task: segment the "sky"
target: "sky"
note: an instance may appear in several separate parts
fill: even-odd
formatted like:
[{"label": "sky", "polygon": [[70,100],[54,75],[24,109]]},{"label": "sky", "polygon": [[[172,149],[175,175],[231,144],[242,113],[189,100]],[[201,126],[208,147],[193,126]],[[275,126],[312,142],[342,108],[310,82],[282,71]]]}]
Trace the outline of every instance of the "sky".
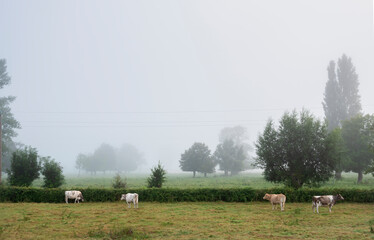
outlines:
[{"label": "sky", "polygon": [[329,60],[336,60],[344,54],[351,57],[359,77],[359,92],[364,113],[374,114],[374,33],[373,0],[257,0],[253,1],[165,0],[155,1],[95,0],[65,1],[43,0],[0,0],[0,59],[6,59],[8,72],[13,83],[0,91],[1,96],[12,95],[18,97],[11,106],[15,117],[21,124],[16,141],[36,148],[41,156],[50,156],[62,164],[65,172],[73,172],[76,158],[79,153],[91,153],[103,142],[119,148],[124,143],[134,144],[143,154],[146,162],[138,170],[146,172],[160,160],[168,172],[179,172],[180,155],[195,142],[204,142],[214,153],[221,128],[239,125],[247,128],[252,147],[270,118],[276,121],[287,111],[306,109],[322,120],[324,116],[322,104]]}]

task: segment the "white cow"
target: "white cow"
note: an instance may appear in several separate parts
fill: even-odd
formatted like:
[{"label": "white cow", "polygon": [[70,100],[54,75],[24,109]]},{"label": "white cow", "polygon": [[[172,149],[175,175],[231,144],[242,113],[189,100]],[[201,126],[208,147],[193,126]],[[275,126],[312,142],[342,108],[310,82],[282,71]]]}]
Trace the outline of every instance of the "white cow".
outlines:
[{"label": "white cow", "polygon": [[122,194],[121,196],[121,200],[126,200],[126,202],[128,206],[128,208],[131,208],[131,202],[133,202],[134,207],[138,208],[138,194],[136,193],[128,193],[126,194]]},{"label": "white cow", "polygon": [[74,203],[78,202],[79,203],[80,199],[83,203],[84,199],[82,193],[79,191],[74,190],[70,191],[65,191],[65,200],[68,205],[68,199],[75,199]]}]

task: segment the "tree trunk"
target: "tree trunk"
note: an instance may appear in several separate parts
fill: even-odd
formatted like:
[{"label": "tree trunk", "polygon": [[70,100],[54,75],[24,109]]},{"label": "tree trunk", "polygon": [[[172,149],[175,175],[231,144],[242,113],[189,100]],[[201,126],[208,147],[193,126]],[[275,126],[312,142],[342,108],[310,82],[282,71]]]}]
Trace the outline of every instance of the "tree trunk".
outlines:
[{"label": "tree trunk", "polygon": [[335,174],[335,180],[341,180],[342,178],[342,171],[336,171]]},{"label": "tree trunk", "polygon": [[193,178],[195,178],[196,171],[193,171]]},{"label": "tree trunk", "polygon": [[357,184],[362,183],[363,178],[363,174],[362,171],[359,171],[358,174],[358,178],[357,183],[359,183]]},{"label": "tree trunk", "polygon": [[204,177],[207,177],[207,173],[204,173]]},{"label": "tree trunk", "polygon": [[228,176],[228,170],[225,170],[224,172],[225,176]]}]

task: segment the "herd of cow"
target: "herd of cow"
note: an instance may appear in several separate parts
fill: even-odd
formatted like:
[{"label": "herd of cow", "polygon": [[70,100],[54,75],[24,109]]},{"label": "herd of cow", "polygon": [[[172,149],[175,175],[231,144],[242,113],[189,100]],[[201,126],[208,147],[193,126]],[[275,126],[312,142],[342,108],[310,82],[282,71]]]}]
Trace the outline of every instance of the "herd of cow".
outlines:
[{"label": "herd of cow", "polygon": [[[338,200],[344,200],[344,198],[339,194],[337,195],[333,195],[313,196],[312,199],[312,207],[314,214],[316,209],[318,214],[319,212],[319,207],[322,206],[328,206],[329,208],[329,212],[331,212],[332,207],[335,205]],[[263,199],[268,200],[271,202],[273,211],[277,206],[277,204],[280,204],[281,210],[283,212],[286,200],[286,196],[283,194],[267,194],[267,192],[263,198]]]},{"label": "herd of cow", "polygon": [[[312,207],[314,214],[316,209],[319,214],[319,206],[329,206],[329,213],[338,200],[345,200],[340,194],[336,195],[312,196]],[[277,204],[280,204],[281,211],[284,211],[285,204],[286,200],[286,196],[283,194],[270,194],[266,193],[262,199],[269,200],[272,205],[272,209],[277,208]],[[122,194],[120,200],[125,200],[129,208],[131,208],[131,202],[133,203],[134,207],[138,208],[138,193],[128,193],[126,194]],[[79,191],[73,190],[71,191],[65,191],[65,201],[67,204],[69,199],[74,199],[75,204],[80,201],[84,201],[83,194]]]}]

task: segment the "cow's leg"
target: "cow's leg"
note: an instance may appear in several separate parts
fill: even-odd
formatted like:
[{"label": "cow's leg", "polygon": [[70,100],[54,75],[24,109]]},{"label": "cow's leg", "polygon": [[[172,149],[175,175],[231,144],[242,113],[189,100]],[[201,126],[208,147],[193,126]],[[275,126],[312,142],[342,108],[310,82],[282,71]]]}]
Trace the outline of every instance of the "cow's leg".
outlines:
[{"label": "cow's leg", "polygon": [[271,202],[272,206],[272,210],[274,210],[274,204],[272,203]]},{"label": "cow's leg", "polygon": [[128,208],[131,208],[131,201],[130,203],[128,202],[127,201]]},{"label": "cow's leg", "polygon": [[68,204],[68,197],[66,195],[65,198],[66,204]]},{"label": "cow's leg", "polygon": [[317,202],[317,212],[319,215],[319,204]]}]

